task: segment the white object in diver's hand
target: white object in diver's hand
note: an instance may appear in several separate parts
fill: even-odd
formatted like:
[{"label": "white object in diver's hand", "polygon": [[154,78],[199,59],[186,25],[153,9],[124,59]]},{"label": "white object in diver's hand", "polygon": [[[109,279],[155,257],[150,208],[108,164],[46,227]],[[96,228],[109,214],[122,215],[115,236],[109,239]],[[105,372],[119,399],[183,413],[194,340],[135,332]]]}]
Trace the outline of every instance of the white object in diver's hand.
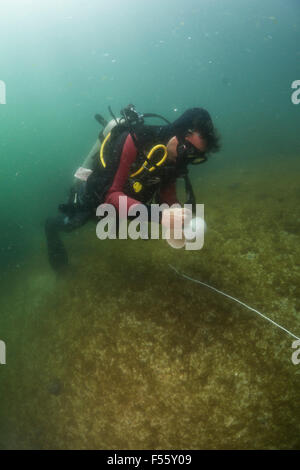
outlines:
[{"label": "white object in diver's hand", "polygon": [[197,237],[203,236],[207,229],[207,226],[204,219],[200,217],[195,217],[190,220],[190,221],[188,225],[184,229],[184,233],[185,239],[189,241],[193,240]]},{"label": "white object in diver's hand", "polygon": [[184,224],[188,224],[192,216],[192,212],[188,209],[179,207],[173,208],[165,209],[162,214],[162,225],[163,229],[164,237],[169,245],[174,248],[179,249],[184,247],[185,243],[185,239],[183,231]]}]

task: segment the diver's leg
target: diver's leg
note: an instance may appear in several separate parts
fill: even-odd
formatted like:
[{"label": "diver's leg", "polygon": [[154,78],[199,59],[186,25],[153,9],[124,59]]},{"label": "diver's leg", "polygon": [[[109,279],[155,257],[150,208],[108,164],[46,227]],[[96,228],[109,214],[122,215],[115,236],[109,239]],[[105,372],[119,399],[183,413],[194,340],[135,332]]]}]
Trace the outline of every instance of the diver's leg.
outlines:
[{"label": "diver's leg", "polygon": [[83,225],[92,217],[90,211],[81,210],[71,216],[60,214],[56,217],[47,219],[45,225],[45,229],[47,244],[49,262],[51,266],[55,271],[59,271],[68,265],[68,255],[60,236],[60,232],[70,232]]},{"label": "diver's leg", "polygon": [[63,222],[64,216],[60,215],[54,218],[47,218],[45,225],[45,230],[47,243],[48,255],[49,262],[51,266],[56,272],[68,264],[68,258],[66,250],[60,237],[59,232],[63,230]]}]

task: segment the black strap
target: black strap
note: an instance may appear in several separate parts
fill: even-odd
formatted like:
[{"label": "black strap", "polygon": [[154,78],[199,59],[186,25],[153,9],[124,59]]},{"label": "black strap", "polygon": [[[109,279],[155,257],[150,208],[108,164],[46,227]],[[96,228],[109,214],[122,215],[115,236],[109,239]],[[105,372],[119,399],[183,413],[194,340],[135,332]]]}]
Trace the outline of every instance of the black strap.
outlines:
[{"label": "black strap", "polygon": [[186,205],[187,204],[191,204],[192,206],[192,211],[195,212],[196,210],[196,199],[192,184],[189,177],[187,173],[184,175],[183,176],[185,184],[185,190],[187,197]]}]

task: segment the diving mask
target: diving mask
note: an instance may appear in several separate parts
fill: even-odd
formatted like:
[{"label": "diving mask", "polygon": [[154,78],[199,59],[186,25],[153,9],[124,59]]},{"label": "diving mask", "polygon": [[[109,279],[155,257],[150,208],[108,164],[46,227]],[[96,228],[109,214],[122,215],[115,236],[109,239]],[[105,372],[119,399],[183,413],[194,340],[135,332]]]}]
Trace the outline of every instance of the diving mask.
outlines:
[{"label": "diving mask", "polygon": [[186,140],[182,141],[184,142],[179,143],[177,148],[177,152],[179,159],[181,162],[185,162],[187,164],[197,164],[205,162],[207,159],[205,152],[201,151],[195,147],[192,143]]}]

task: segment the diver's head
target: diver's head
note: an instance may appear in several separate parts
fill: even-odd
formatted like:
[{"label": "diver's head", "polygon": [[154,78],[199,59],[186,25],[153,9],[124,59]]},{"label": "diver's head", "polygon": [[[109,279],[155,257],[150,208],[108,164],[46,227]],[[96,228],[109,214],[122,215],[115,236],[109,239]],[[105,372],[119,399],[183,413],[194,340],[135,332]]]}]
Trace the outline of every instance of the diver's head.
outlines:
[{"label": "diver's head", "polygon": [[206,160],[208,154],[219,150],[219,138],[214,127],[211,117],[207,110],[200,108],[191,108],[186,111],[175,121],[171,124],[173,133],[173,137],[169,140],[167,145],[169,158],[171,160],[187,164],[190,163],[196,164]]},{"label": "diver's head", "polygon": [[167,143],[166,145],[168,153],[168,160],[172,162],[179,161],[187,163],[193,163],[202,161],[206,160],[205,152],[207,148],[207,144],[206,140],[202,137],[200,133],[190,130],[184,138],[179,140],[177,136],[173,136]]}]

